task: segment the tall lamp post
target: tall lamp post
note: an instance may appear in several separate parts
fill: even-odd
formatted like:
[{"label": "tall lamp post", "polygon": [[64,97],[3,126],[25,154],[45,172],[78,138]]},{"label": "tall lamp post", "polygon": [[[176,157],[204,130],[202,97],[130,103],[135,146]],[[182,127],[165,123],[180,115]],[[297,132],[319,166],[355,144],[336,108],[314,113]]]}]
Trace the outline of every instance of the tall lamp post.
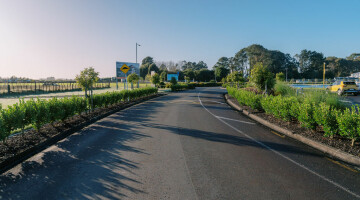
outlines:
[{"label": "tall lamp post", "polygon": [[139,45],[141,44],[136,43],[136,63],[138,63],[137,60],[137,47],[142,45]]},{"label": "tall lamp post", "polygon": [[325,61],[323,64],[323,87],[325,87]]}]

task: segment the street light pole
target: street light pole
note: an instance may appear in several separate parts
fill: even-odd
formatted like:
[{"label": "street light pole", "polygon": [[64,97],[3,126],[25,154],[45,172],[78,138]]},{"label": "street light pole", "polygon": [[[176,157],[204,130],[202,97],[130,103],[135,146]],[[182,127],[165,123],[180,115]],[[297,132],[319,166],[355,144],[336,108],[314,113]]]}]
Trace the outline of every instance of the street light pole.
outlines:
[{"label": "street light pole", "polygon": [[142,45],[139,45],[141,44],[136,43],[136,63],[138,63],[137,60],[137,47]]},{"label": "street light pole", "polygon": [[323,87],[326,87],[324,86],[325,84],[325,61],[323,64]]}]

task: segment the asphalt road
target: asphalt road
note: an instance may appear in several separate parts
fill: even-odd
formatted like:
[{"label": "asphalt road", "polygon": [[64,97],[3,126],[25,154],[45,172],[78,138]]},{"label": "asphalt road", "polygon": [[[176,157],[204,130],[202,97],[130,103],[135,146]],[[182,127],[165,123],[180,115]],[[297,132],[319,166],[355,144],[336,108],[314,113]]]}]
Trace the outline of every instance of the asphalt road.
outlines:
[{"label": "asphalt road", "polygon": [[284,136],[276,134],[233,110],[224,102],[222,94],[226,91],[218,88],[199,88],[195,90],[174,93],[151,100],[124,110],[105,118],[38,154],[0,176],[0,195],[2,199],[353,199],[360,198],[360,177],[357,171],[328,158],[322,153]]},{"label": "asphalt road", "polygon": [[347,95],[346,97],[347,99],[348,100],[353,104],[355,105],[356,104],[360,105],[360,96]]}]

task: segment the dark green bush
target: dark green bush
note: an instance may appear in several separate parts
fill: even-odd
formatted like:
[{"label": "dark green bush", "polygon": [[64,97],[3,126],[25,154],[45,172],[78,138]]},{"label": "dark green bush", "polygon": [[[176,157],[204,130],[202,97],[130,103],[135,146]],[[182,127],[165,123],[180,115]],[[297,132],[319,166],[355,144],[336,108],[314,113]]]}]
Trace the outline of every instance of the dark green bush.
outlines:
[{"label": "dark green bush", "polygon": [[[316,94],[312,92],[299,98],[292,96],[280,96],[282,95],[275,96],[256,94],[251,91],[247,91],[243,89],[238,89],[234,87],[227,87],[228,93],[231,96],[237,99],[240,104],[249,106],[254,109],[263,110],[267,113],[273,115],[286,121],[297,120],[300,122],[303,127],[314,129],[319,125],[324,131],[324,135],[332,137],[333,135],[338,133],[342,136],[352,140],[352,145],[354,145],[355,140],[360,137],[360,114],[355,111],[360,109],[360,107],[355,108],[354,106],[350,109],[343,110],[343,105],[338,103],[339,100],[330,96],[326,96],[327,94],[320,92]],[[331,104],[328,104],[328,98],[333,99]]]},{"label": "dark green bush", "polygon": [[[32,125],[35,130],[39,131],[42,126],[48,122],[52,123],[59,120],[64,120],[76,114],[80,114],[90,109],[89,108],[88,100],[83,97],[72,96],[74,97],[61,99],[53,98],[49,100],[39,99],[35,101],[31,99],[27,101],[21,100],[19,104],[15,104],[5,109],[0,109],[0,140],[5,140],[10,135],[13,130],[20,129],[24,129],[25,126]],[[142,88],[129,91],[114,92],[94,95],[93,98],[94,107],[105,107],[114,104],[130,100],[135,100],[138,98],[145,97],[158,92],[158,88]]]},{"label": "dark green bush", "polygon": [[313,102],[314,112],[314,118],[316,123],[323,128],[324,134],[325,136],[329,136],[331,137],[336,134],[337,134],[339,128],[337,122],[336,118],[337,110],[331,108],[331,106],[326,104],[327,103],[321,102],[317,107]]},{"label": "dark green bush", "polygon": [[339,127],[339,132],[341,136],[346,137],[352,140],[351,146],[353,146],[356,139],[360,136],[358,130],[360,129],[358,128],[359,122],[359,114],[357,113],[356,112],[354,105],[353,108],[351,110],[348,108],[346,108],[344,112],[337,112],[336,115],[336,119],[338,123]]},{"label": "dark green bush", "polygon": [[171,85],[171,90],[172,92],[177,91],[179,91],[189,89],[195,89],[195,88],[194,84],[178,84],[174,85]]}]

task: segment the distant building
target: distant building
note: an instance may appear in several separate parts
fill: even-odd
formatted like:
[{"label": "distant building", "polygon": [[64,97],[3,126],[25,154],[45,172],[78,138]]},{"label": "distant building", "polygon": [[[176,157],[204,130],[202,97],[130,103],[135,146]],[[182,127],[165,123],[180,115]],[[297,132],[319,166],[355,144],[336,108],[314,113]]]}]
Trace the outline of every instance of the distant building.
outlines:
[{"label": "distant building", "polygon": [[55,81],[55,77],[47,77],[46,80],[49,81]]},{"label": "distant building", "polygon": [[357,73],[353,73],[349,76],[355,78],[360,78],[360,72],[355,72]]},{"label": "distant building", "polygon": [[175,73],[168,73],[167,76],[167,81],[171,81],[171,80],[173,76],[176,80],[177,82],[179,79],[179,72]]}]

